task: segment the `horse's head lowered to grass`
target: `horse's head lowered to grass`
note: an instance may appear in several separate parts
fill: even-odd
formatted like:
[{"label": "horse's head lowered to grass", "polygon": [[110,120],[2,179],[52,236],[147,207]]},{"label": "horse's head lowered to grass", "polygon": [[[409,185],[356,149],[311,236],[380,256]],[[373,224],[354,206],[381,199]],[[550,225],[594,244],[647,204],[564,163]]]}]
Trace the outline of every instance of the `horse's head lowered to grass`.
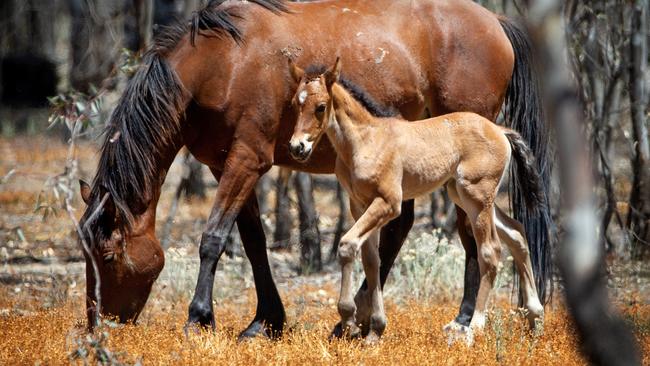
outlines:
[{"label": "horse's head lowered to grass", "polygon": [[[81,194],[87,208],[79,223],[83,234],[82,238],[88,244],[92,258],[85,252],[87,287],[87,308],[88,324],[91,329],[98,313],[111,317],[116,317],[121,322],[136,321],[146,302],[152,286],[164,265],[164,254],[154,232],[155,211],[147,210],[135,218],[131,229],[125,230],[123,221],[109,192],[100,187],[94,195],[90,186],[85,181],[80,181]],[[99,296],[94,292],[97,279],[93,269],[92,260],[96,264],[100,279]]]}]

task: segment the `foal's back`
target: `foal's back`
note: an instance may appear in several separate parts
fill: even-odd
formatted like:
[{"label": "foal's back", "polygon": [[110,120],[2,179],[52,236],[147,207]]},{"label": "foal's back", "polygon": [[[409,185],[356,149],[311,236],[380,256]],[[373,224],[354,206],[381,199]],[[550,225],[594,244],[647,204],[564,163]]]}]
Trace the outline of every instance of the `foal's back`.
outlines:
[{"label": "foal's back", "polygon": [[483,179],[499,181],[510,159],[510,144],[503,132],[503,128],[496,125],[489,120],[475,113],[459,112],[414,122],[400,121],[381,121],[389,124],[384,137],[393,141],[393,158],[403,170],[402,186],[404,199],[413,198],[436,189],[450,179],[474,181]]}]

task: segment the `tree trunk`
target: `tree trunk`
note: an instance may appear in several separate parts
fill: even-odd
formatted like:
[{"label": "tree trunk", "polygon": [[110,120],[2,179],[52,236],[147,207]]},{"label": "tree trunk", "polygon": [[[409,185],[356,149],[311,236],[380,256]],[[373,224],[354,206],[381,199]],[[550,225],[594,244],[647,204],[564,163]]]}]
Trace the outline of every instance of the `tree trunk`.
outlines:
[{"label": "tree trunk", "polygon": [[[46,97],[56,94],[58,78],[54,62],[55,58],[56,31],[53,20],[58,16],[58,0],[47,3],[34,0],[3,0],[0,4],[0,90],[2,104],[17,107],[40,107],[48,105]],[[17,130],[27,127],[22,125],[16,125]]]},{"label": "tree trunk", "polygon": [[298,172],[294,176],[294,182],[298,200],[300,228],[301,258],[301,273],[306,274],[321,271],[322,267],[320,233],[318,227],[318,216],[316,212],[313,194],[312,178],[308,173]]},{"label": "tree trunk", "polygon": [[107,1],[99,1],[69,0],[69,5],[71,17],[71,31],[70,35],[72,58],[70,74],[70,84],[74,89],[84,92],[89,92],[91,85],[100,87],[102,83],[110,74],[122,47],[123,25],[122,9],[124,9],[124,0]]},{"label": "tree trunk", "polygon": [[269,210],[268,197],[271,189],[271,185],[272,181],[268,174],[264,174],[258,181],[255,189],[258,201],[259,210],[261,215],[266,215]]},{"label": "tree trunk", "polygon": [[632,166],[633,172],[633,184],[629,202],[630,212],[628,222],[632,235],[632,256],[640,259],[650,255],[650,149],[645,109],[646,105],[645,76],[647,65],[647,30],[648,0],[636,0],[633,5],[630,48],[629,93],[630,99],[633,139],[635,146],[635,154]]},{"label": "tree trunk", "polygon": [[289,180],[291,173],[290,169],[280,168],[276,182],[276,201],[275,216],[276,222],[274,234],[274,242],[271,248],[274,249],[287,249],[290,245],[290,235],[292,224],[290,213],[290,202],[288,193],[289,185]]},{"label": "tree trunk", "polygon": [[187,199],[196,198],[205,199],[205,185],[203,177],[203,164],[198,161],[188,150],[187,150],[184,161],[183,174],[181,186],[182,192]]},{"label": "tree trunk", "polygon": [[338,204],[339,214],[336,225],[335,230],[334,237],[330,251],[329,257],[328,261],[333,261],[337,259],[338,249],[340,241],[345,229],[346,219],[347,215],[349,211],[348,203],[348,199],[346,193],[343,189],[339,182],[337,180],[336,191],[336,197]]},{"label": "tree trunk", "polygon": [[146,49],[151,43],[153,28],[154,0],[128,0],[125,4],[125,12],[127,16],[125,20],[125,47],[132,51],[137,51]]},{"label": "tree trunk", "polygon": [[636,365],[641,363],[634,336],[620,317],[612,310],[607,294],[606,282],[603,277],[604,260],[603,251],[596,234],[596,229],[598,221],[593,193],[592,173],[586,140],[582,136],[584,116],[577,101],[577,95],[565,62],[567,49],[565,34],[559,31],[564,23],[562,11],[563,1],[551,0],[537,3],[529,11],[531,28],[539,58],[544,61],[544,86],[545,106],[557,137],[558,162],[564,218],[563,226],[564,230],[558,255],[558,263],[563,277],[567,304],[576,324],[582,349],[590,362],[599,365]]}]

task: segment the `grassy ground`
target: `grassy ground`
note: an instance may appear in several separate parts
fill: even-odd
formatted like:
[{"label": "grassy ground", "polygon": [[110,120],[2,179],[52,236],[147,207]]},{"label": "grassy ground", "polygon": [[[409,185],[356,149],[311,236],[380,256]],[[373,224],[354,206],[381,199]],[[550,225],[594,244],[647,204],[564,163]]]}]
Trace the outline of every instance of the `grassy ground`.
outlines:
[{"label": "grassy ground", "polygon": [[[40,137],[0,138],[0,308],[0,364],[60,364],[86,361],[104,357],[124,363],[165,364],[175,363],[218,364],[492,364],[585,364],[579,354],[575,333],[559,299],[548,310],[543,334],[531,334],[525,329],[523,320],[510,303],[510,261],[504,253],[504,266],[498,278],[498,291],[492,300],[488,328],[471,349],[462,344],[449,345],[441,327],[454,317],[462,292],[463,252],[456,239],[448,239],[424,229],[413,232],[402,251],[386,287],[388,327],[381,343],[375,347],[366,347],[355,341],[326,341],[337,316],[335,302],[339,281],[336,265],[329,264],[323,272],[309,276],[298,276],[298,246],[289,251],[269,253],[272,269],[287,311],[287,333],[279,342],[259,339],[242,344],[236,343],[236,336],[252,318],[256,304],[250,266],[244,256],[224,257],[218,266],[214,297],[218,331],[185,338],[182,331],[198,268],[197,243],[211,204],[209,200],[181,204],[171,234],[171,247],[166,254],[166,266],[137,325],[116,326],[110,323],[91,340],[85,333],[83,263],[68,220],[53,207],[45,221],[43,208],[35,212],[44,180],[62,169],[67,146],[57,139]],[[645,364],[650,364],[650,295],[647,264],[614,262],[609,267],[610,288],[617,305],[632,326],[643,348]],[[316,195],[322,231],[334,225],[336,214],[332,191],[318,191]],[[178,167],[173,166],[164,188],[158,211],[159,231],[169,209]],[[79,149],[81,174],[88,179],[92,178],[96,156],[94,144],[82,143]],[[84,208],[78,199],[78,216]],[[272,225],[272,216],[266,216],[264,221]],[[49,199],[46,191],[39,202]],[[210,187],[208,197],[213,196],[214,187]]]}]

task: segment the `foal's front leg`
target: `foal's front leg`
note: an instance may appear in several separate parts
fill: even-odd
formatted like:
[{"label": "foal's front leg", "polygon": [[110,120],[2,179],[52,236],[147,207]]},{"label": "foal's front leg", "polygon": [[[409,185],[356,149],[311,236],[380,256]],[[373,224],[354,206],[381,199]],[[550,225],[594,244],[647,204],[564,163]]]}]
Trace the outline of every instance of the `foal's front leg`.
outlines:
[{"label": "foal's front leg", "polygon": [[379,230],[374,230],[367,241],[362,245],[362,260],[368,288],[367,289],[370,312],[369,316],[368,333],[365,339],[366,344],[372,344],[378,342],[386,326],[387,321],[384,309],[382,289],[380,279],[379,235]]},{"label": "foal's front leg", "polygon": [[[343,332],[347,332],[349,336],[355,337],[360,335],[360,330],[355,321],[355,317],[356,307],[353,296],[352,277],[353,263],[361,247],[373,231],[378,232],[378,230],[390,220],[399,215],[400,207],[399,202],[390,202],[380,197],[374,199],[349,231],[342,237],[339,247],[338,254],[342,272],[340,296],[338,306],[338,310],[342,320]],[[373,287],[378,287],[378,281],[374,281],[376,285]]]}]

